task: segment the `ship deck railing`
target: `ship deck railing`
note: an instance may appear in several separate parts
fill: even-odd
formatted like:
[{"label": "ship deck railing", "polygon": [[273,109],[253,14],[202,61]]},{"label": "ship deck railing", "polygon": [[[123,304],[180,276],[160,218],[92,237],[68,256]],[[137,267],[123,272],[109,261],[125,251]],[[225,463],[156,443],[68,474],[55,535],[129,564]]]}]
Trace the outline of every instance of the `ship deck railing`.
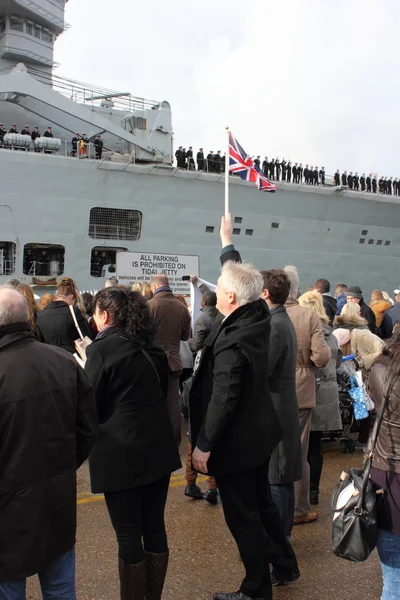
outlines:
[{"label": "ship deck railing", "polygon": [[[68,78],[46,73],[32,67],[28,67],[27,71],[40,82],[51,87],[58,92],[77,103],[82,104],[89,105],[93,107],[105,107],[120,110],[126,113],[130,113],[140,110],[158,109],[162,102],[134,96],[129,92],[122,92],[82,82]],[[0,69],[0,74],[5,74],[9,73],[14,69],[11,67]]]}]

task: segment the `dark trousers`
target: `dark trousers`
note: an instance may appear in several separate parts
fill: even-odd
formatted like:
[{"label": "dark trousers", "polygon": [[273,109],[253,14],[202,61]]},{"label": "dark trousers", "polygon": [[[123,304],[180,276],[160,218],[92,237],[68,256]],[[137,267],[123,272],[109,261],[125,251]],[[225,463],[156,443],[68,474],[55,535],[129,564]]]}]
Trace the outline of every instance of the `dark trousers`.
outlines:
[{"label": "dark trousers", "polygon": [[322,432],[318,431],[311,431],[310,434],[308,452],[308,461],[310,468],[310,488],[314,489],[319,490],[319,486],[323,465],[323,456],[321,448]]},{"label": "dark trousers", "polygon": [[290,483],[275,485],[271,485],[271,489],[272,499],[278,510],[286,537],[290,539],[293,526],[295,503],[294,482]]},{"label": "dark trousers", "polygon": [[272,599],[272,589],[269,570],[270,563],[279,574],[297,570],[297,561],[293,550],[284,532],[277,508],[272,500],[271,491],[268,479],[268,462],[256,469],[224,476],[217,476],[216,480],[222,502],[226,522],[237,544],[245,568],[246,574],[241,586],[240,591],[251,598]]},{"label": "dark trousers", "polygon": [[179,382],[182,371],[169,371],[168,376],[167,408],[170,419],[173,429],[175,438],[178,448],[179,448],[181,441],[181,420],[182,422],[181,412],[179,390]]},{"label": "dark trousers", "polygon": [[108,492],[104,494],[111,521],[117,536],[119,558],[127,565],[138,564],[144,560],[144,552],[160,554],[168,551],[167,538],[165,529],[164,514],[168,491],[170,474],[145,486],[114,492]]},{"label": "dark trousers", "polygon": [[361,419],[363,420],[359,421],[360,425],[358,440],[361,443],[367,443],[369,438],[370,432],[372,425],[372,419],[370,413],[369,416],[365,419]]},{"label": "dark trousers", "polygon": [[179,380],[179,389],[181,393],[183,388],[183,383],[188,379],[190,378],[193,373],[193,368],[183,368]]}]

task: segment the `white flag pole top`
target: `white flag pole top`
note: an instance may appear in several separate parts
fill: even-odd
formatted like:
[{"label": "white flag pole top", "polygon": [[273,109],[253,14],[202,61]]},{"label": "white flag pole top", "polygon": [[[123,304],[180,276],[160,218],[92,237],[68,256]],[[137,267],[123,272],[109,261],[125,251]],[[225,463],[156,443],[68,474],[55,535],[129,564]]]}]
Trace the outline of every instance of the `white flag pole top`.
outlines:
[{"label": "white flag pole top", "polygon": [[230,164],[229,151],[229,125],[224,128],[226,129],[227,143],[226,147],[225,166],[225,217],[227,217],[230,211],[229,210],[229,168]]}]

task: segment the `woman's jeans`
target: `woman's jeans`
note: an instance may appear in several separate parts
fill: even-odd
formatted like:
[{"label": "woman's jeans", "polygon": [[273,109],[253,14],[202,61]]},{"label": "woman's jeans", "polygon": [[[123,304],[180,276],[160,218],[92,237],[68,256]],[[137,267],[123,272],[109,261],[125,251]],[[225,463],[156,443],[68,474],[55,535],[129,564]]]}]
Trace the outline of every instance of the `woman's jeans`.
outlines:
[{"label": "woman's jeans", "polygon": [[[44,569],[38,574],[43,600],[76,600],[75,587],[75,548],[55,559]],[[26,600],[26,579],[22,580],[4,581],[0,581],[0,600]]]},{"label": "woman's jeans", "polygon": [[386,530],[380,528],[377,547],[382,569],[383,579],[383,590],[381,600],[398,600],[400,596],[400,536]]},{"label": "woman's jeans", "polygon": [[272,499],[278,510],[286,537],[290,540],[294,517],[295,500],[294,483],[285,483],[287,484],[273,485],[270,486]]},{"label": "woman's jeans", "polygon": [[164,514],[170,479],[170,474],[160,479],[147,485],[120,491],[104,493],[112,524],[116,533],[120,559],[127,565],[138,564],[144,560],[144,552],[160,554],[168,551],[167,539],[165,528]]}]

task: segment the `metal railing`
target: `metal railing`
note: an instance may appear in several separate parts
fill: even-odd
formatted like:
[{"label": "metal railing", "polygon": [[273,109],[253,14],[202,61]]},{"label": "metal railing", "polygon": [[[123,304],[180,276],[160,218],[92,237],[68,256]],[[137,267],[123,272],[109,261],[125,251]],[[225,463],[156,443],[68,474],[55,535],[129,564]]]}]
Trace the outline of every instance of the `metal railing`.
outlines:
[{"label": "metal railing", "polygon": [[155,109],[159,107],[161,102],[134,96],[128,92],[121,92],[89,84],[75,80],[46,73],[35,68],[29,67],[27,71],[42,83],[50,86],[56,91],[78,103],[87,104],[98,107],[107,106],[128,112],[133,112],[137,110],[144,110]]}]

